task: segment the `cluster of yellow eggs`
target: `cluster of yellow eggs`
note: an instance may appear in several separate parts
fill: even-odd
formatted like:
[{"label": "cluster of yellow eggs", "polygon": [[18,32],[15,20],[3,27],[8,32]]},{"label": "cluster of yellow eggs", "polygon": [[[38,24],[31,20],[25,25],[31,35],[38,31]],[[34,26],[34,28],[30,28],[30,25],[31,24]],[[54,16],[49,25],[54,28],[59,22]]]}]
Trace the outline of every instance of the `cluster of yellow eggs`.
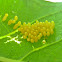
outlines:
[{"label": "cluster of yellow eggs", "polygon": [[[16,29],[17,27],[19,32],[20,31],[23,35],[23,38],[26,39],[28,40],[26,41],[30,41],[32,43],[36,42],[40,39],[41,39],[42,36],[46,37],[44,36],[49,36],[54,33],[54,30],[53,30],[55,26],[55,25],[54,21],[48,22],[47,20],[44,22],[40,22],[37,20],[36,22],[32,24],[30,23],[26,24],[25,21],[22,25],[20,20],[19,22],[18,20],[18,23],[14,25],[13,29]],[[8,22],[8,25],[14,24],[18,19],[18,17],[16,15],[13,20],[11,18]],[[7,19],[8,15],[7,13],[6,13],[3,18],[2,21],[5,21]],[[45,40],[43,40],[43,43],[45,43]],[[18,27],[19,27],[20,28],[18,28]]]},{"label": "cluster of yellow eggs", "polygon": [[23,25],[22,25],[18,28],[18,32],[19,31],[23,34],[23,38],[26,39],[28,40],[26,41],[30,41],[32,43],[36,42],[43,36],[51,36],[49,35],[54,33],[54,31],[53,30],[55,25],[54,21],[49,22],[46,20],[45,22],[41,22],[37,21],[33,24],[29,23],[27,25],[24,21]]}]

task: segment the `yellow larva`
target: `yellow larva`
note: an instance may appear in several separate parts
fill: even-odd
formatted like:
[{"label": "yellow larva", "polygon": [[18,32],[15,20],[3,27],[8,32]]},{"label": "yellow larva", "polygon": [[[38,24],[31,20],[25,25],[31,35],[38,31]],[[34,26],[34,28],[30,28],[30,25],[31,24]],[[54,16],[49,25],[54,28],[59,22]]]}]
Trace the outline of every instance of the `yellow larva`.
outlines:
[{"label": "yellow larva", "polygon": [[18,26],[18,24],[15,24],[13,28],[14,29],[16,29]]},{"label": "yellow larva", "polygon": [[2,21],[5,21],[7,19],[8,15],[7,12],[4,17],[3,16]]},{"label": "yellow larva", "polygon": [[13,25],[16,21],[14,20],[12,20]]},{"label": "yellow larva", "polygon": [[46,42],[46,40],[43,40],[42,43],[45,44]]},{"label": "yellow larva", "polygon": [[8,21],[8,25],[12,24],[12,20],[11,19]]},{"label": "yellow larva", "polygon": [[15,16],[14,19],[16,22],[18,20],[18,16]]}]

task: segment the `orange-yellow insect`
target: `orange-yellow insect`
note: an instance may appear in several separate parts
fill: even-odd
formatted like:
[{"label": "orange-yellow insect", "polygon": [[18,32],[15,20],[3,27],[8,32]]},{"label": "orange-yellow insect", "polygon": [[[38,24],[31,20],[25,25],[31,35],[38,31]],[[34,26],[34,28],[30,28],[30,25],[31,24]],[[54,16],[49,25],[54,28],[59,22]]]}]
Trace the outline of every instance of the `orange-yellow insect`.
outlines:
[{"label": "orange-yellow insect", "polygon": [[2,19],[2,21],[5,21],[7,19],[8,15],[8,13],[6,13]]}]

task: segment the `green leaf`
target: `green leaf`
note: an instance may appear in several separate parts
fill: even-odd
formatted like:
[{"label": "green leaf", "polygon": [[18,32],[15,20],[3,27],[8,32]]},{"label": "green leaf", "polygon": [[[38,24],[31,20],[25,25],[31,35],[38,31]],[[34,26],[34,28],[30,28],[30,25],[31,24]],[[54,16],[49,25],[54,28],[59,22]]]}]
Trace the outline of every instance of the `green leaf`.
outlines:
[{"label": "green leaf", "polygon": [[[52,62],[62,62],[62,52],[61,54],[62,50],[61,51],[62,44],[61,46],[62,42],[61,43],[62,39],[62,22],[61,24],[62,20],[62,3],[54,3],[48,2],[41,0],[43,1],[39,0],[9,0],[11,1],[7,0],[0,0],[0,17],[1,15],[0,20],[0,56],[11,59],[12,61],[12,59],[20,61],[39,62],[49,62],[47,61]],[[18,30],[14,30],[13,27],[15,24],[10,25],[9,27],[8,22],[9,19],[13,19],[16,14],[18,17],[18,19],[16,23],[20,20],[22,23],[24,22],[28,23],[29,22],[33,23],[37,20],[44,22],[45,20],[52,21],[52,19],[55,23],[55,25],[54,34],[48,37],[47,36],[46,42],[48,42],[44,45],[42,44],[42,40],[45,38],[41,38],[37,43],[33,43],[33,44],[29,42],[26,41],[28,40],[21,39],[21,35],[22,36]],[[6,21],[4,22],[2,22],[2,19],[5,13],[8,13],[9,15]],[[14,37],[18,37],[17,36],[19,37],[15,39],[17,40],[21,43],[19,44],[13,40],[9,42],[7,41],[13,39]],[[9,36],[11,37],[8,37]]]}]

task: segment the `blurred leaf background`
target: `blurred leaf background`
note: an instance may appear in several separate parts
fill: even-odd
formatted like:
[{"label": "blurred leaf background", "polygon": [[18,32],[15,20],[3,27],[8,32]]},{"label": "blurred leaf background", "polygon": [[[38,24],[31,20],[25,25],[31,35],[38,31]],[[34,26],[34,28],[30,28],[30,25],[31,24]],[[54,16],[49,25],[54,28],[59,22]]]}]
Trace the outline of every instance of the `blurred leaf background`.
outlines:
[{"label": "blurred leaf background", "polygon": [[[16,62],[20,61],[31,62],[62,62],[62,2],[58,3],[47,2],[43,0],[0,0],[0,57],[1,57],[5,57],[1,60],[1,58],[0,58],[1,62],[4,58],[10,58],[8,59],[19,60]],[[52,21],[52,19],[55,23],[55,25],[54,34],[50,36],[46,39],[47,43],[44,45],[42,44],[42,40],[45,38],[41,38],[37,43],[33,43],[33,44],[29,42],[26,41],[28,40],[22,40],[21,38],[21,34],[15,30],[13,30],[13,28],[14,24],[13,24],[9,26],[8,25],[8,21],[9,19],[13,19],[16,14],[18,17],[18,21],[16,23],[19,21],[23,22],[21,23],[26,22],[26,23],[30,22],[32,23],[37,20],[44,22],[45,20]],[[11,38],[6,37],[9,35],[13,38],[17,36],[18,34],[18,40],[23,42],[19,43],[21,44],[17,44],[17,43],[13,41],[6,43],[5,42]],[[4,22],[2,22],[2,18],[6,12],[7,13],[9,14],[9,15],[6,21]],[[6,62],[8,62],[7,60]]]}]

